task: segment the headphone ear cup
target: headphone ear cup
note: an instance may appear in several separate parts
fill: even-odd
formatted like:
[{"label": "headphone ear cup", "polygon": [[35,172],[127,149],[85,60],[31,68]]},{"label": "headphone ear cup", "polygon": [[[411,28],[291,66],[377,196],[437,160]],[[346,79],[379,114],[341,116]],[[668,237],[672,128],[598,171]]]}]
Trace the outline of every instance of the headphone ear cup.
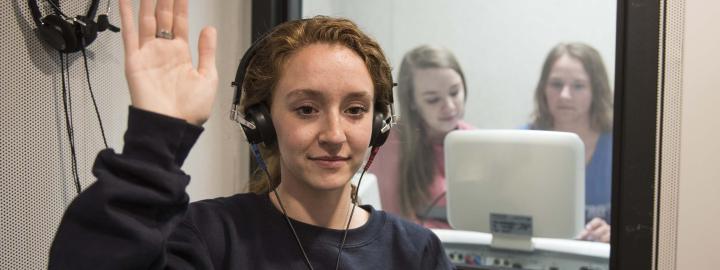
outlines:
[{"label": "headphone ear cup", "polygon": [[42,18],[41,20],[43,23],[37,32],[41,39],[43,40],[53,48],[62,52],[68,52],[68,49],[77,47],[77,39],[72,25],[58,15],[52,14]]},{"label": "headphone ear cup", "polygon": [[369,147],[379,147],[383,145],[389,136],[389,130],[383,134],[382,129],[385,124],[385,118],[383,114],[379,112],[375,112],[373,116],[373,123],[371,139]]},{"label": "headphone ear cup", "polygon": [[246,120],[255,124],[256,128],[254,130],[244,126],[242,127],[244,131],[249,143],[254,144],[263,143],[267,146],[274,144],[276,139],[276,133],[269,110],[265,104],[259,104],[249,107],[246,111]]},{"label": "headphone ear cup", "polygon": [[77,37],[78,51],[90,45],[97,37],[98,31],[98,27],[97,23],[92,20],[82,16],[78,16],[78,20],[82,21],[86,25],[80,25],[79,23],[75,23]]}]

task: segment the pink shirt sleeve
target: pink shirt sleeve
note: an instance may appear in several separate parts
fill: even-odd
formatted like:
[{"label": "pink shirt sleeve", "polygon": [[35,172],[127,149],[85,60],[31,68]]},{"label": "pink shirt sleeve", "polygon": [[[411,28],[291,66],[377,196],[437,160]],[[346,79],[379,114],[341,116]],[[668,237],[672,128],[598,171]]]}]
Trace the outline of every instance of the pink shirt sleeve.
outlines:
[{"label": "pink shirt sleeve", "polygon": [[[401,216],[400,204],[399,181],[399,177],[401,142],[400,137],[396,129],[392,129],[388,139],[385,144],[381,147],[369,171],[377,176],[381,202],[383,211]],[[445,183],[444,148],[442,145],[435,145],[434,149],[436,158],[436,172],[433,183],[429,186],[429,193],[433,199],[442,194],[446,189]],[[423,225],[427,227],[438,228],[448,228],[447,223],[439,223],[431,221]],[[465,130],[475,128],[464,122],[459,122],[458,129]],[[443,198],[438,202],[437,206],[445,206],[447,201]]]}]

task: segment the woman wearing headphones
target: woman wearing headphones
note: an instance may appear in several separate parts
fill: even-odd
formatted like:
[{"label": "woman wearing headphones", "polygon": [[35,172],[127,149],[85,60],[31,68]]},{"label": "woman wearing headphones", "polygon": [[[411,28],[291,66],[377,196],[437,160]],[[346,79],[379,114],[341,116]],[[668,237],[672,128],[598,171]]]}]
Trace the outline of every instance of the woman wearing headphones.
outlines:
[{"label": "woman wearing headphones", "polygon": [[348,20],[322,17],[285,23],[275,28],[257,44],[243,69],[244,79],[238,82],[243,89],[239,109],[245,117],[239,120],[251,141],[256,141],[253,131],[260,132],[261,150],[266,161],[259,160],[268,181],[268,192],[243,194],[189,204],[185,188],[190,179],[179,168],[202,130],[200,126],[209,116],[217,85],[215,62],[215,29],[205,28],[200,35],[198,68],[193,68],[188,47],[187,0],[158,0],[155,9],[151,0],[141,0],[138,32],[134,27],[130,0],[122,0],[120,4],[124,34],[126,75],[132,100],[123,151],[120,155],[107,148],[99,154],[93,170],[99,180],[74,200],[66,212],[51,249],[50,269],[448,269],[452,268],[437,237],[429,230],[367,206],[355,207],[350,179],[363,163],[369,144],[375,153],[383,140],[371,137],[384,132],[374,129],[376,115],[388,115],[387,107],[391,104],[392,79],[389,75],[390,68],[379,46]]}]

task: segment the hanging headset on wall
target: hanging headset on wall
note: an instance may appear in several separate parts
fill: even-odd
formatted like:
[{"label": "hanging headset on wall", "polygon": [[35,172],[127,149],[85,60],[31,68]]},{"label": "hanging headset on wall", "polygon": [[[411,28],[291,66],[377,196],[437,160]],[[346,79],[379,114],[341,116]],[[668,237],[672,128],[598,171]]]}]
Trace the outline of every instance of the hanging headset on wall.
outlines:
[{"label": "hanging headset on wall", "polygon": [[[92,0],[88,10],[85,15],[78,15],[74,17],[70,17],[61,11],[58,0],[46,0],[53,7],[54,13],[44,16],[42,14],[39,3],[40,0],[29,0],[28,3],[33,20],[37,26],[37,35],[54,49],[64,53],[71,53],[80,51],[91,44],[97,37],[98,32],[109,30],[117,32],[121,29],[110,24],[107,16],[108,11],[98,17],[98,23],[93,20],[96,15],[100,0]],[[108,1],[108,10],[109,8],[109,0]]]},{"label": "hanging headset on wall", "polygon": [[74,141],[74,132],[72,116],[72,96],[69,90],[70,71],[67,54],[80,51],[82,52],[88,89],[93,103],[104,145],[108,146],[102,122],[92,88],[88,63],[88,59],[85,48],[95,41],[99,32],[107,30],[119,32],[119,28],[109,23],[108,15],[110,4],[108,0],[106,12],[98,17],[98,22],[93,21],[99,5],[99,0],[92,0],[86,14],[70,17],[61,11],[58,0],[46,0],[52,7],[54,13],[43,17],[38,0],[29,0],[28,3],[33,20],[36,24],[38,37],[59,52],[62,77],[62,97],[68,138],[70,150],[71,168],[77,193],[82,191],[77,165],[77,155]]},{"label": "hanging headset on wall", "polygon": [[[254,104],[242,111],[240,103],[242,95],[244,79],[250,64],[258,49],[266,38],[267,35],[255,41],[242,57],[236,73],[235,80],[230,84],[235,88],[235,92],[231,109],[230,119],[241,125],[246,139],[249,143],[254,144],[264,143],[266,145],[271,145],[275,143],[276,137],[275,129],[267,105],[263,103]],[[380,104],[376,102],[375,106],[388,106],[388,116],[375,109],[373,115],[372,133],[369,147],[379,147],[383,145],[388,138],[391,127],[396,124],[397,117],[394,112],[392,90],[384,92],[389,94],[389,104]],[[388,74],[388,78],[392,78],[391,74]]]}]

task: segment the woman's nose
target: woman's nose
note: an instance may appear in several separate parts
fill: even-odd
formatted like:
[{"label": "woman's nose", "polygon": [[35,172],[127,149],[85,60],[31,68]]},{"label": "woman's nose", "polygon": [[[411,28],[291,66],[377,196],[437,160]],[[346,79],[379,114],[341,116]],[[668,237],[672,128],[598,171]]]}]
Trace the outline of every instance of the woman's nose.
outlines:
[{"label": "woman's nose", "polygon": [[566,99],[570,99],[571,97],[571,90],[569,85],[564,85],[560,93],[560,97]]},{"label": "woman's nose", "polygon": [[446,111],[454,111],[456,108],[455,100],[453,97],[449,96],[443,99],[443,110]]},{"label": "woman's nose", "polygon": [[347,139],[341,123],[341,117],[336,113],[328,114],[326,120],[326,124],[320,132],[319,140],[321,144],[326,144],[335,145],[344,143]]}]

